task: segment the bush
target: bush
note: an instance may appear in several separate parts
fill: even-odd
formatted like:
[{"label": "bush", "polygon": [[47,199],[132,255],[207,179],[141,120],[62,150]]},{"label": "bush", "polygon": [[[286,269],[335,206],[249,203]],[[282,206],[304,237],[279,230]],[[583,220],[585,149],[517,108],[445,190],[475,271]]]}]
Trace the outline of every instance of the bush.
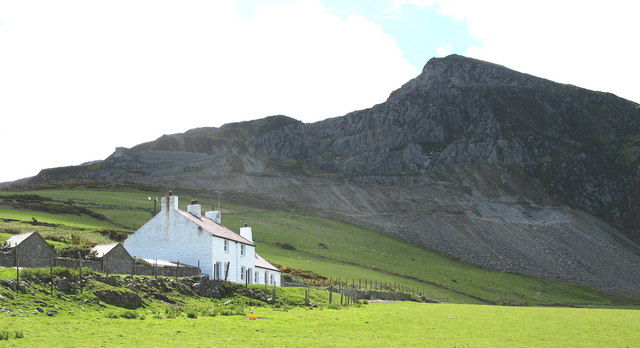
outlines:
[{"label": "bush", "polygon": [[127,319],[136,319],[140,316],[139,315],[136,311],[127,310],[129,311],[124,311],[120,313],[120,317]]},{"label": "bush", "polygon": [[188,311],[186,315],[187,315],[187,318],[196,319],[198,316],[197,312],[194,310],[190,310],[192,311]]},{"label": "bush", "polygon": [[107,318],[115,319],[120,317],[120,316],[117,312],[111,311],[109,312],[104,316]]},{"label": "bush", "polygon": [[25,280],[39,280],[46,279],[50,278],[50,274],[51,274],[50,270],[42,268],[24,268],[20,273],[21,278]]},{"label": "bush", "polygon": [[0,228],[0,233],[15,234],[20,234],[21,232],[21,231],[15,228],[7,227],[2,227],[4,228]]},{"label": "bush", "polygon": [[109,229],[100,229],[96,231],[103,236],[107,236],[111,239],[118,242],[123,242],[128,236],[128,234],[122,231],[115,230]]},{"label": "bush", "polygon": [[182,309],[179,307],[175,307],[169,306],[165,308],[165,313],[168,319],[169,318],[175,318],[181,314],[182,313]]},{"label": "bush", "polygon": [[245,309],[240,307],[236,308],[226,308],[221,310],[220,313],[220,314],[224,316],[239,315],[244,316],[245,314]]},{"label": "bush", "polygon": [[15,331],[14,336],[14,337],[18,339],[23,338],[24,338],[24,334],[23,331],[19,330],[21,331]]},{"label": "bush", "polygon": [[83,245],[75,245],[55,246],[55,252],[58,257],[77,258],[79,253],[81,258],[85,258],[85,259],[94,257],[96,255],[92,251],[92,245],[87,245],[81,244]]},{"label": "bush", "polygon": [[281,242],[279,241],[275,243],[277,246],[287,250],[297,250],[294,246],[287,242]]},{"label": "bush", "polygon": [[[22,279],[29,280],[47,280],[51,278],[51,273],[55,277],[63,278],[67,278],[73,281],[79,280],[80,270],[63,267],[53,267],[52,269],[48,268],[26,268],[22,270],[20,274]],[[86,267],[82,267],[82,275],[89,275],[94,273],[93,269]]]},{"label": "bush", "polygon": [[0,332],[0,340],[8,340],[10,335],[10,332],[7,330],[3,330],[1,331]]}]

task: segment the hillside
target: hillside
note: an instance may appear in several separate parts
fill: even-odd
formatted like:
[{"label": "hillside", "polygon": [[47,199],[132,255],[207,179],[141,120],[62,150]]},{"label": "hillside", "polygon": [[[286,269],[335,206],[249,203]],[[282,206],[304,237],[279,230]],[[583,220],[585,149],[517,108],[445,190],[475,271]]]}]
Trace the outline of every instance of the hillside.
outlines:
[{"label": "hillside", "polygon": [[[258,252],[268,260],[294,270],[313,271],[329,279],[301,277],[298,273],[293,274],[295,280],[324,284],[330,279],[346,281],[360,285],[375,283],[378,287],[382,284],[412,293],[424,293],[428,298],[446,302],[498,304],[599,304],[630,303],[629,299],[605,294],[575,285],[514,274],[491,271],[460,262],[378,233],[304,212],[289,203],[275,200],[265,200],[239,193],[224,191],[222,223],[236,232],[245,222],[253,227]],[[0,192],[0,242],[10,238],[11,234],[36,230],[60,250],[67,244],[79,244],[104,243],[121,240],[148,220],[154,204],[147,198],[157,196],[159,192],[107,187],[100,189],[77,187],[52,188],[17,192]],[[59,204],[72,208],[86,208],[95,216],[103,216],[107,219],[98,219],[86,214],[62,213],[52,214],[30,207],[16,207],[14,203],[27,199],[45,204]],[[204,207],[217,204],[217,196],[198,196]],[[130,231],[114,227],[130,225]],[[194,192],[175,192],[187,197]],[[182,208],[189,201],[184,198]],[[36,219],[39,223],[34,225],[32,219]],[[286,244],[289,248],[279,247]]]},{"label": "hillside", "polygon": [[530,76],[493,64],[459,56],[429,60],[420,75],[392,93],[385,103],[308,125],[283,115],[227,125],[217,128],[197,128],[181,134],[168,135],[129,149],[120,148],[102,162],[91,165],[43,170],[30,184],[58,181],[104,180],[118,182],[138,182],[210,192],[217,190],[237,191],[292,202],[318,214],[381,232],[486,268],[578,282],[608,292],[640,297],[640,229],[640,165],[640,106],[610,94],[591,91]]}]

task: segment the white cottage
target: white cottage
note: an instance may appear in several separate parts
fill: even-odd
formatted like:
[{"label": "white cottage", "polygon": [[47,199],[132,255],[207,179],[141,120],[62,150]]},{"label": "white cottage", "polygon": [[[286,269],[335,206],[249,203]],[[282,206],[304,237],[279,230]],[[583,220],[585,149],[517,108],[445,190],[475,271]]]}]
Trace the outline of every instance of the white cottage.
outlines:
[{"label": "white cottage", "polygon": [[208,211],[201,217],[201,205],[194,201],[187,207],[187,211],[183,211],[178,208],[178,197],[170,195],[162,198],[161,211],[133,234],[125,240],[124,246],[132,255],[146,259],[158,259],[178,261],[182,264],[199,265],[204,275],[216,279],[224,279],[234,282],[256,284],[264,284],[280,286],[281,282],[280,271],[275,267],[255,253],[255,245],[252,239],[252,231],[250,227],[242,227],[239,235],[221,224],[220,211]]}]

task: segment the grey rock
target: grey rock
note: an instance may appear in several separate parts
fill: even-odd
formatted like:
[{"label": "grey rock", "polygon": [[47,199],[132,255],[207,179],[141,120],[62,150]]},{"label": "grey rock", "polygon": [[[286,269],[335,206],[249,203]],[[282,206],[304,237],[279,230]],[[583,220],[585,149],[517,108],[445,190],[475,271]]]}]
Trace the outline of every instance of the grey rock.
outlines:
[{"label": "grey rock", "polygon": [[99,290],[94,292],[94,294],[100,301],[116,306],[129,309],[133,309],[141,307],[143,304],[142,300],[139,295],[133,292],[122,291],[118,290]]}]

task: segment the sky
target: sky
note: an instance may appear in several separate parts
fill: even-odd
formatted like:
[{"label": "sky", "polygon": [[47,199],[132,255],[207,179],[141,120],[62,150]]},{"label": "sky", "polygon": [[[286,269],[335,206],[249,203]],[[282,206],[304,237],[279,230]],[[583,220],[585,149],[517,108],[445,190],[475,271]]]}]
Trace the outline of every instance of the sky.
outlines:
[{"label": "sky", "polygon": [[218,127],[224,124],[282,114],[310,123],[383,103],[391,92],[420,73],[429,58],[457,54],[482,59],[537,76],[590,89],[609,92],[640,103],[640,68],[639,25],[640,2],[621,0],[598,1],[418,0],[180,0],[0,0],[0,183],[36,175],[40,169],[72,165],[106,158],[119,146],[129,147],[170,134],[198,127]]}]

